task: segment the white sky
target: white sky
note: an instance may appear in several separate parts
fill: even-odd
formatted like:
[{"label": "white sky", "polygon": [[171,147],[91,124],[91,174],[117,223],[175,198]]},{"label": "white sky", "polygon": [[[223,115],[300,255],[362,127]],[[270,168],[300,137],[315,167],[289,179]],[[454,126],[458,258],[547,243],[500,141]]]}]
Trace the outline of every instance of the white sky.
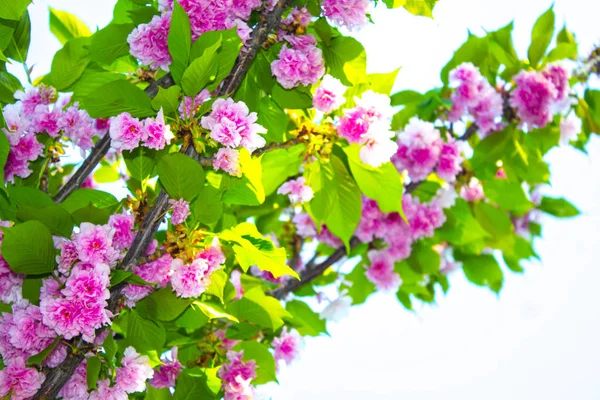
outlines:
[{"label": "white sky", "polygon": [[[393,399],[427,400],[434,399],[600,399],[600,382],[598,370],[600,363],[600,315],[596,293],[600,275],[597,260],[600,187],[600,140],[594,138],[589,147],[589,157],[570,149],[553,150],[550,155],[553,186],[548,193],[566,196],[582,210],[582,216],[568,220],[547,219],[544,224],[544,236],[535,246],[543,261],[529,266],[523,276],[507,273],[505,286],[499,296],[468,283],[460,271],[452,275],[449,295],[439,298],[437,306],[420,306],[415,313],[406,312],[392,294],[376,294],[364,305],[353,308],[349,317],[340,323],[328,325],[332,338],[308,339],[300,360],[280,373],[280,386],[270,385],[268,392],[274,400]],[[515,43],[520,56],[525,54],[534,20],[551,5],[551,0],[441,0],[434,13],[435,20],[410,16],[403,10],[378,10],[372,15],[376,25],[366,28],[357,36],[366,45],[371,72],[386,72],[402,65],[396,88],[425,90],[439,83],[439,71],[466,37],[468,29],[477,34],[499,28],[515,18]],[[47,5],[74,12],[93,29],[110,22],[113,1],[73,0],[36,1],[31,8],[33,33],[29,64],[35,64],[34,77],[47,72],[54,52],[60,47],[48,30]],[[555,9],[559,23],[566,21],[586,52],[600,40],[598,25],[600,3],[596,0],[555,0]]]}]

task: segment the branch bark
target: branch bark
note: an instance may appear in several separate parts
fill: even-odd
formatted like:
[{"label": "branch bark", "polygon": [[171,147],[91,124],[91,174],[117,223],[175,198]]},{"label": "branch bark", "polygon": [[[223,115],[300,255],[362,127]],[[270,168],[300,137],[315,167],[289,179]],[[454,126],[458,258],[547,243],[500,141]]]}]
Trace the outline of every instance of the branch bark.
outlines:
[{"label": "branch bark", "polygon": [[[250,43],[237,59],[231,73],[225,80],[217,92],[217,96],[223,96],[233,94],[242,81],[259,49],[266,41],[269,33],[277,26],[285,9],[291,4],[291,0],[280,0],[272,11],[263,16],[253,33]],[[168,196],[165,191],[161,190],[152,208],[145,217],[141,227],[119,267],[124,270],[136,262],[144,253],[157,230],[168,207]],[[77,367],[83,361],[84,356],[81,350],[84,345],[82,339],[73,344],[78,351],[74,352],[69,348],[67,357],[60,367],[48,370],[44,383],[33,398],[35,400],[54,399],[60,390],[72,375]],[[101,154],[101,149],[97,149],[96,156],[89,163],[83,162],[87,169],[79,174],[79,169],[73,177],[78,176],[72,185],[67,182],[70,189],[64,191],[60,198],[65,198],[78,187],[77,182],[83,182],[89,174],[103,157],[110,146],[110,139],[106,139],[108,144],[105,152]],[[158,88],[172,86],[174,83],[171,76],[168,74],[153,83],[145,90],[152,97],[158,93]],[[119,284],[113,288],[109,302],[109,310],[115,314],[124,284]],[[191,143],[181,149],[181,152],[196,159],[200,159],[195,150]]]}]

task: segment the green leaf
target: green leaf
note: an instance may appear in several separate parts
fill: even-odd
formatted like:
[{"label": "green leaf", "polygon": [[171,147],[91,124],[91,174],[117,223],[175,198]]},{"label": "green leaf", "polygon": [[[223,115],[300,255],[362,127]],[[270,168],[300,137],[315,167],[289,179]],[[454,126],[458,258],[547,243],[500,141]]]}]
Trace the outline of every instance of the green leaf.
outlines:
[{"label": "green leaf", "polygon": [[291,300],[286,305],[286,310],[293,316],[293,323],[297,331],[304,336],[318,336],[322,333],[327,333],[326,326],[326,321],[320,318],[318,314],[313,311],[306,303],[298,300]]},{"label": "green leaf", "polygon": [[520,183],[518,182],[512,182],[505,179],[494,179],[483,184],[484,193],[490,201],[498,205],[503,209],[514,213],[517,215],[523,215],[532,208],[534,205],[527,197]]},{"label": "green leaf", "polygon": [[85,222],[91,223],[97,225],[102,225],[107,223],[111,214],[112,214],[110,210],[104,209],[99,208],[95,206],[90,202],[86,206],[76,210],[72,212],[73,220],[76,225],[80,225]]},{"label": "green leaf", "polygon": [[84,37],[91,36],[92,34],[87,26],[81,20],[71,13],[54,9],[49,6],[49,18],[50,30],[63,46],[68,40],[77,37]]},{"label": "green leaf", "polygon": [[167,89],[160,87],[157,95],[152,100],[152,105],[154,109],[158,111],[162,108],[164,113],[167,115],[177,112],[180,104],[179,97],[180,97],[181,89],[179,86],[172,86]]},{"label": "green leaf", "polygon": [[302,161],[301,155],[304,150],[304,145],[297,145],[287,149],[278,149],[267,152],[262,156],[261,161],[263,174],[262,175],[262,181],[265,193],[267,196],[275,192],[288,178],[297,174]]},{"label": "green leaf", "polygon": [[23,298],[28,300],[32,304],[39,305],[40,299],[40,290],[42,286],[42,279],[26,278],[23,282],[22,288],[22,292]]},{"label": "green leaf", "polygon": [[[14,94],[17,90],[23,90],[22,86],[18,79],[13,75],[7,72],[0,71],[0,102],[5,103],[11,103],[15,101]],[[1,173],[3,178],[4,171],[2,171]],[[4,179],[1,180],[4,182]]]},{"label": "green leaf", "polygon": [[[340,36],[332,38],[329,42],[323,42],[323,54],[325,61],[325,65],[329,67],[329,72],[332,76],[341,80],[344,85],[350,86],[367,81],[366,68],[366,53],[362,44],[355,39],[349,37]],[[322,38],[324,36],[319,32]]]},{"label": "green leaf", "polygon": [[411,103],[418,103],[423,101],[423,95],[415,91],[409,90],[397,92],[390,97],[391,105],[394,106],[405,105]]},{"label": "green leaf", "polygon": [[352,304],[355,305],[364,303],[370,294],[374,293],[376,289],[374,284],[367,279],[365,269],[361,263],[359,263],[354,268],[350,274],[346,275],[345,281],[352,284],[345,284],[342,286],[342,290],[346,290],[348,295],[352,298]]},{"label": "green leaf", "polygon": [[245,205],[259,205],[263,203],[265,199],[265,193],[262,182],[262,168],[260,158],[252,158],[250,154],[246,149],[242,148],[240,151],[240,156],[239,161],[241,170],[243,174],[241,178],[232,178],[228,189],[223,196],[223,201],[230,204]]},{"label": "green leaf", "polygon": [[214,303],[205,302],[201,301],[195,301],[192,303],[192,307],[196,307],[210,319],[226,319],[233,322],[239,322],[237,318],[233,315],[224,310],[221,305]]},{"label": "green leaf", "polygon": [[223,79],[228,76],[232,69],[239,54],[242,44],[241,40],[234,26],[234,28],[227,30],[220,31],[222,38],[221,46],[218,52],[218,68],[214,82],[208,85],[207,89],[211,91],[215,89],[220,84]]},{"label": "green leaf", "polygon": [[177,379],[177,383],[173,400],[211,400],[217,398],[208,386],[206,376],[191,376],[186,372],[179,375]]},{"label": "green leaf", "polygon": [[4,19],[15,20],[19,20],[26,9],[31,2],[31,0],[0,0],[0,18]]},{"label": "green leaf", "polygon": [[233,349],[236,351],[243,351],[243,361],[255,360],[257,367],[257,377],[251,382],[255,385],[261,385],[272,381],[276,381],[275,366],[275,361],[272,354],[271,354],[266,346],[260,343],[252,341],[248,341],[237,344]]},{"label": "green leaf", "polygon": [[83,73],[67,90],[73,92],[73,101],[80,101],[86,97],[98,93],[99,88],[106,84],[118,80],[124,80],[126,79],[125,75],[108,71],[102,68],[98,65],[94,63],[89,63]]},{"label": "green leaf", "polygon": [[426,245],[422,242],[418,242],[413,245],[413,249],[410,257],[407,261],[412,269],[422,274],[433,274],[438,272],[440,265],[440,256],[430,245]]},{"label": "green leaf", "polygon": [[260,287],[254,287],[246,292],[243,297],[239,300],[231,302],[228,306],[228,311],[239,319],[251,322],[268,329],[276,330],[283,325],[283,318],[288,318],[292,316],[284,309],[279,301],[273,297],[265,295],[263,291]]},{"label": "green leaf", "polygon": [[264,136],[267,143],[272,142],[280,142],[285,141],[289,119],[287,115],[272,99],[266,96],[259,101],[258,116],[258,124],[264,126],[267,132]]},{"label": "green leaf", "polygon": [[97,388],[97,382],[100,372],[102,363],[98,356],[92,356],[86,359],[86,379],[88,390],[92,390]]},{"label": "green leaf", "polygon": [[192,301],[191,299],[185,299],[177,297],[175,293],[169,288],[161,288],[135,304],[138,312],[145,316],[147,316],[160,321],[170,321],[175,319],[182,314]]},{"label": "green leaf", "polygon": [[222,191],[210,186],[205,186],[200,192],[194,202],[193,206],[191,207],[195,220],[206,225],[211,225],[217,223],[223,213]]},{"label": "green leaf", "polygon": [[94,170],[93,178],[96,182],[101,183],[110,183],[118,181],[122,177],[116,167],[116,164],[110,165],[101,165],[95,172]]},{"label": "green leaf", "polygon": [[[354,180],[347,170],[344,164],[337,156],[333,155],[330,162],[321,164],[320,171],[320,180],[320,185],[318,188],[312,187],[315,191],[314,197],[310,203],[310,209],[316,220],[325,222],[329,230],[343,241],[349,251],[349,241],[353,234],[361,218],[362,202],[359,190]],[[313,186],[312,182],[309,183]]]},{"label": "green leaf", "polygon": [[102,94],[102,96],[92,93],[81,100],[83,108],[94,118],[105,118],[118,115],[124,112],[128,112],[133,116],[137,118],[154,116],[156,114],[152,107],[150,98],[144,91],[124,80],[117,80],[103,85],[98,88],[97,92]]},{"label": "green leaf", "polygon": [[41,365],[44,360],[45,360],[55,347],[61,340],[61,336],[58,336],[45,348],[40,352],[34,355],[30,356],[27,360],[27,365],[30,366],[37,365]]},{"label": "green leaf", "polygon": [[227,339],[234,340],[245,340],[253,338],[258,332],[260,328],[256,326],[249,323],[242,322],[231,326],[228,328],[225,336]]},{"label": "green leaf", "polygon": [[188,65],[192,43],[190,21],[188,15],[179,2],[175,1],[173,4],[172,18],[167,40],[169,52],[173,60],[169,68],[175,82],[179,83]]},{"label": "green leaf", "polygon": [[[0,134],[0,185],[3,186],[4,184],[4,169],[8,156],[10,149],[10,144],[6,135],[4,134]],[[1,72],[0,74],[0,83],[1,81]]]},{"label": "green leaf", "polygon": [[218,297],[222,304],[224,301],[224,290],[227,283],[229,282],[227,274],[223,270],[219,270],[214,272],[210,276],[210,283],[206,289],[206,293]]},{"label": "green leaf", "polygon": [[49,273],[55,269],[55,251],[51,233],[47,227],[39,221],[31,220],[15,226],[11,228],[1,228],[4,232],[4,236],[1,249],[3,257],[14,272],[32,275]]},{"label": "green leaf", "polygon": [[513,232],[513,225],[508,214],[505,212],[495,207],[488,203],[480,202],[473,206],[473,210],[477,220],[484,229],[489,232],[495,237],[503,237],[509,235]]},{"label": "green leaf", "polygon": [[563,218],[573,217],[579,215],[580,211],[573,205],[564,198],[555,198],[544,196],[539,207],[539,209],[548,214],[552,215],[556,217]]},{"label": "green leaf", "polygon": [[312,97],[309,91],[303,88],[299,87],[292,89],[284,89],[278,82],[273,86],[272,93],[272,98],[282,109],[304,109],[312,107]]},{"label": "green leaf", "polygon": [[208,323],[210,319],[202,310],[197,304],[192,303],[190,307],[186,309],[182,315],[175,321],[176,326],[179,327],[194,330],[198,329],[202,327]]},{"label": "green leaf", "polygon": [[31,36],[31,25],[29,13],[25,12],[21,17],[15,28],[9,45],[4,52],[6,56],[21,63],[25,62],[27,58]]},{"label": "green leaf", "polygon": [[54,235],[70,238],[73,228],[73,219],[69,213],[63,208],[57,205],[51,205],[43,207],[23,206],[17,206],[17,218],[21,221],[37,220],[43,223],[50,231]]},{"label": "green leaf", "polygon": [[235,227],[225,231],[219,235],[220,239],[227,241],[232,243],[232,247],[235,254],[236,260],[246,272],[251,265],[257,265],[259,269],[271,272],[275,278],[285,275],[290,275],[298,279],[297,273],[286,264],[286,252],[284,248],[276,248],[270,238],[263,238],[254,224],[243,222]]},{"label": "green leaf", "polygon": [[528,58],[531,65],[536,67],[546,52],[554,33],[555,25],[555,14],[552,5],[547,11],[538,18],[533,28],[531,36],[531,43],[528,52]]},{"label": "green leaf", "polygon": [[117,207],[118,201],[112,194],[98,190],[86,188],[76,190],[60,204],[64,209],[71,213],[86,206],[91,203],[93,205],[99,208]]},{"label": "green leaf", "polygon": [[[181,85],[186,95],[193,96],[197,94],[208,85],[208,83],[214,80],[218,71],[218,63],[217,52],[221,44],[221,37],[217,41],[210,46],[205,48],[201,56],[193,60],[183,74],[181,81]],[[202,40],[203,35],[198,38],[198,42]]]},{"label": "green leaf", "polygon": [[396,80],[397,75],[401,68],[399,68],[391,72],[387,73],[368,74],[368,77],[370,81],[371,87],[372,90],[378,93],[389,95],[391,91]]},{"label": "green leaf", "polygon": [[402,214],[402,197],[404,189],[403,180],[395,166],[390,162],[384,164],[378,168],[373,168],[365,164],[360,160],[359,153],[359,147],[356,145],[352,145],[343,149],[347,155],[351,172],[355,179],[358,186],[363,194],[377,202],[381,211],[388,213],[395,212]]},{"label": "green leaf", "polygon": [[192,200],[199,194],[203,187],[205,179],[204,171],[199,163],[190,157],[180,153],[173,153],[162,157],[158,164],[158,175],[161,183],[171,198],[178,200],[182,198],[188,202]]},{"label": "green leaf", "polygon": [[393,2],[394,6],[398,8],[400,2],[405,9],[414,15],[423,16],[433,18],[433,9],[436,4],[438,0],[383,0],[387,6],[388,2]]},{"label": "green leaf", "polygon": [[110,65],[118,58],[129,54],[129,46],[127,40],[127,38],[135,27],[133,24],[110,24],[94,34],[92,37],[90,48],[90,59],[101,64]]},{"label": "green leaf", "polygon": [[548,62],[552,62],[560,60],[567,59],[576,60],[578,53],[578,48],[577,44],[565,43],[559,43],[553,50],[552,49],[546,58]]},{"label": "green leaf", "polygon": [[112,333],[109,333],[104,341],[102,345],[102,347],[104,351],[104,357],[109,363],[113,363],[118,349],[118,346],[114,339]]},{"label": "green leaf", "polygon": [[126,337],[128,342],[140,352],[156,351],[158,354],[162,354],[162,349],[166,339],[166,334],[163,325],[158,322],[147,319],[139,315],[137,311],[133,310],[129,310],[128,316]]},{"label": "green leaf", "polygon": [[503,274],[497,261],[493,255],[486,254],[480,255],[468,255],[455,252],[454,256],[457,261],[462,262],[463,266],[463,270],[468,280],[477,285],[489,287],[494,292],[498,293],[502,287],[503,283]]},{"label": "green leaf", "polygon": [[123,154],[124,161],[131,176],[139,181],[143,181],[153,175],[154,165],[155,167],[154,153],[150,150],[141,146],[131,151],[124,151]]},{"label": "green leaf", "polygon": [[[84,37],[80,38],[74,38],[68,41],[63,48],[56,53],[53,59],[52,64],[51,71],[48,77],[52,85],[58,90],[64,90],[73,84],[83,73],[90,61],[88,48],[91,42],[90,37]],[[95,97],[104,97],[100,96]]]}]

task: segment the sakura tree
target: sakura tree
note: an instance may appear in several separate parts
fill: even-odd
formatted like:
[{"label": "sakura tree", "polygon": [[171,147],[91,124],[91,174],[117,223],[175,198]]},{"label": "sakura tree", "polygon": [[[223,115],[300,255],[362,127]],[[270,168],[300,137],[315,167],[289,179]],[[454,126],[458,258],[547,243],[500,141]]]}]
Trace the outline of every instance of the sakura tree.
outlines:
[{"label": "sakura tree", "polygon": [[[371,7],[403,8],[416,15],[431,16],[435,1],[291,0],[117,0],[112,23],[94,33],[74,15],[50,8],[50,28],[64,47],[55,54],[50,72],[41,76],[26,63],[30,38],[29,0],[0,0],[0,180],[0,311],[0,398],[21,399],[252,399],[255,387],[276,380],[278,365],[293,363],[304,337],[326,334],[328,321],[342,319],[351,305],[362,304],[374,291],[394,291],[401,305],[411,311],[414,302],[431,303],[450,289],[449,275],[460,269],[473,284],[501,291],[504,273],[523,273],[523,262],[536,256],[534,241],[541,233],[541,214],[571,218],[579,213],[567,200],[542,195],[551,178],[544,155],[557,146],[573,146],[584,151],[591,133],[600,133],[600,91],[589,89],[587,79],[600,71],[600,51],[580,56],[575,38],[565,27],[556,34],[553,9],[546,11],[535,24],[526,60],[517,55],[512,43],[512,24],[481,37],[471,35],[441,72],[442,86],[423,93],[412,91],[391,92],[398,72],[367,74],[365,49],[349,34],[369,24]],[[6,70],[6,63],[22,64],[29,82],[21,82]]]}]

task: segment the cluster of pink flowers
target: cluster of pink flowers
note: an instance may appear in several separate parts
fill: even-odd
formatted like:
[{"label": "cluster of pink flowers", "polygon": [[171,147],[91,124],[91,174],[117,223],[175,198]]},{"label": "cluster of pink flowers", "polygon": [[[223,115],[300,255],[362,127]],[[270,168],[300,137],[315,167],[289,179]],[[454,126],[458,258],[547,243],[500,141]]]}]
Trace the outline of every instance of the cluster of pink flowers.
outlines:
[{"label": "cluster of pink flowers", "polygon": [[177,200],[169,200],[169,203],[172,207],[172,214],[171,223],[175,225],[184,223],[190,214],[190,210],[189,203],[183,199]]},{"label": "cluster of pink flowers", "polygon": [[502,129],[503,125],[500,120],[503,113],[503,100],[502,95],[491,86],[488,81],[472,63],[463,63],[450,72],[450,79],[453,84],[456,85],[456,89],[452,95],[452,109],[449,114],[449,120],[452,122],[457,122],[467,113],[471,115],[477,125],[479,132],[484,135],[497,130]]},{"label": "cluster of pink flowers", "polygon": [[109,132],[112,140],[112,145],[115,149],[124,150],[132,150],[136,148],[141,144],[146,147],[157,150],[163,149],[174,137],[170,129],[170,126],[165,123],[163,112],[161,108],[155,119],[148,118],[143,121],[133,117],[126,112],[114,117],[111,121]]},{"label": "cluster of pink flowers", "polygon": [[277,191],[277,194],[288,195],[289,199],[292,204],[298,204],[308,202],[313,198],[314,192],[312,188],[306,184],[304,176],[293,180],[288,181],[281,185]]},{"label": "cluster of pink flowers", "polygon": [[333,22],[336,26],[345,27],[350,31],[357,30],[367,25],[369,21],[367,15],[370,2],[367,0],[324,0],[321,4],[323,11],[323,15]]},{"label": "cluster of pink flowers", "polygon": [[363,93],[361,98],[356,98],[356,107],[344,110],[344,114],[339,120],[337,126],[337,133],[349,142],[362,146],[360,150],[360,158],[362,162],[375,168],[390,160],[397,150],[398,146],[391,138],[395,135],[390,129],[391,118],[393,113],[389,97],[369,90]]},{"label": "cluster of pink flowers", "polygon": [[[162,288],[166,287],[170,281],[172,257],[168,252],[158,258],[149,262],[135,267],[133,271],[134,273],[149,283],[153,283]],[[134,307],[136,302],[144,298],[154,290],[154,286],[131,284],[127,284],[123,290],[123,294],[125,299],[126,305],[130,307]]]},{"label": "cluster of pink flowers", "polygon": [[177,258],[172,261],[171,266],[170,281],[173,289],[177,295],[184,298],[197,297],[205,292],[206,288],[210,283],[210,277],[214,271],[221,269],[225,261],[225,257],[220,247],[219,240],[215,237],[210,247],[200,252],[197,256],[191,263],[187,264],[181,259]]},{"label": "cluster of pink flowers", "polygon": [[79,110],[77,103],[65,109],[70,100],[70,96],[63,96],[57,101],[57,93],[54,88],[43,86],[29,88],[24,92],[19,91],[15,93],[15,98],[19,100],[12,104],[7,104],[2,110],[7,127],[2,129],[9,141],[11,147],[5,167],[5,181],[14,183],[14,177],[27,178],[32,172],[28,164],[43,155],[44,147],[38,140],[37,135],[46,133],[52,138],[58,138],[62,133],[77,146],[86,151],[93,146],[92,138],[104,135],[108,129],[106,120],[94,120],[83,110]]},{"label": "cluster of pink flowers", "polygon": [[238,352],[230,351],[226,355],[228,362],[223,364],[217,375],[223,380],[222,387],[225,393],[224,400],[252,400],[254,391],[250,381],[256,378],[256,372],[257,366],[255,360],[243,361],[243,351]]},{"label": "cluster of pink flowers", "polygon": [[183,369],[183,365],[178,360],[178,349],[176,346],[171,349],[170,356],[171,359],[161,358],[163,364],[159,366],[159,368],[154,370],[154,375],[149,384],[155,388],[166,388],[175,387],[177,377]]},{"label": "cluster of pink flowers", "polygon": [[[217,99],[212,106],[212,111],[210,115],[201,118],[201,124],[203,128],[210,130],[210,137],[217,142],[227,147],[233,148],[242,147],[247,149],[251,152],[264,146],[266,142],[260,134],[266,133],[265,128],[257,123],[257,116],[255,112],[250,112],[247,106],[243,101],[235,102],[230,98],[225,99]],[[228,166],[227,169],[234,169],[234,166]]]},{"label": "cluster of pink flowers", "polygon": [[203,89],[200,93],[193,97],[185,96],[183,100],[178,109],[181,119],[187,120],[193,118],[196,114],[200,108],[202,104],[207,101],[210,97],[210,93],[207,89]]},{"label": "cluster of pink flowers", "polygon": [[[16,302],[22,298],[22,286],[25,275],[14,273],[0,252],[0,302],[7,303]],[[10,223],[6,221],[0,221],[0,227],[9,227]],[[2,230],[0,230],[0,249],[4,234]]]},{"label": "cluster of pink flowers", "polygon": [[457,142],[449,138],[448,142],[443,141],[438,130],[432,124],[413,117],[398,136],[398,149],[392,160],[399,171],[407,170],[409,176],[414,183],[423,180],[436,169],[437,175],[449,182],[453,182],[461,169],[462,157]]},{"label": "cluster of pink flowers", "polygon": [[15,400],[25,400],[33,397],[40,388],[45,379],[45,375],[34,368],[30,368],[26,367],[25,360],[19,359],[7,365],[0,371],[0,398],[5,398]]},{"label": "cluster of pink flowers", "polygon": [[317,88],[313,97],[313,106],[318,110],[326,114],[328,114],[342,106],[346,101],[344,94],[347,90],[346,86],[342,84],[340,80],[335,78],[328,74],[322,77],[323,78],[319,87]]},{"label": "cluster of pink flowers", "polygon": [[242,172],[240,162],[240,154],[238,150],[230,148],[220,148],[215,155],[213,162],[213,167],[216,171],[221,170],[228,174],[232,176],[238,177],[242,177]]},{"label": "cluster of pink flowers", "polygon": [[295,7],[282,21],[283,24],[287,26],[292,26],[307,27],[310,23],[313,17],[311,13],[307,9],[306,7],[299,8]]},{"label": "cluster of pink flowers", "polygon": [[[260,0],[243,1],[239,0],[179,0],[178,2],[186,12],[190,20],[192,38],[193,42],[204,32],[229,29],[235,27],[238,34],[242,40],[246,41],[249,37],[251,30],[245,21],[248,20],[253,9],[260,6]],[[168,33],[171,25],[173,1],[160,1],[161,15],[156,16],[148,23],[137,26],[127,38],[131,54],[143,64],[155,69],[162,69],[166,71],[172,61],[168,48]]]},{"label": "cluster of pink flowers", "polygon": [[274,356],[276,363],[280,360],[282,360],[289,365],[298,357],[301,343],[301,339],[296,331],[289,331],[285,327],[279,336],[273,339],[272,344],[274,351]]},{"label": "cluster of pink flowers", "polygon": [[542,72],[530,71],[522,71],[513,78],[514,81],[517,86],[513,91],[510,98],[510,105],[516,109],[517,115],[522,123],[530,127],[542,128],[551,122],[554,114],[562,111],[568,104],[568,98],[570,91],[569,79],[570,75],[569,71],[560,64],[549,64]]},{"label": "cluster of pink flowers", "polygon": [[278,55],[278,58],[271,63],[271,71],[278,81],[284,88],[289,89],[293,88],[299,85],[305,86],[315,84],[321,79],[325,72],[325,67],[322,52],[316,45],[318,40],[311,34],[306,34],[301,36],[289,35],[285,35],[284,38],[289,44],[284,44]]}]

